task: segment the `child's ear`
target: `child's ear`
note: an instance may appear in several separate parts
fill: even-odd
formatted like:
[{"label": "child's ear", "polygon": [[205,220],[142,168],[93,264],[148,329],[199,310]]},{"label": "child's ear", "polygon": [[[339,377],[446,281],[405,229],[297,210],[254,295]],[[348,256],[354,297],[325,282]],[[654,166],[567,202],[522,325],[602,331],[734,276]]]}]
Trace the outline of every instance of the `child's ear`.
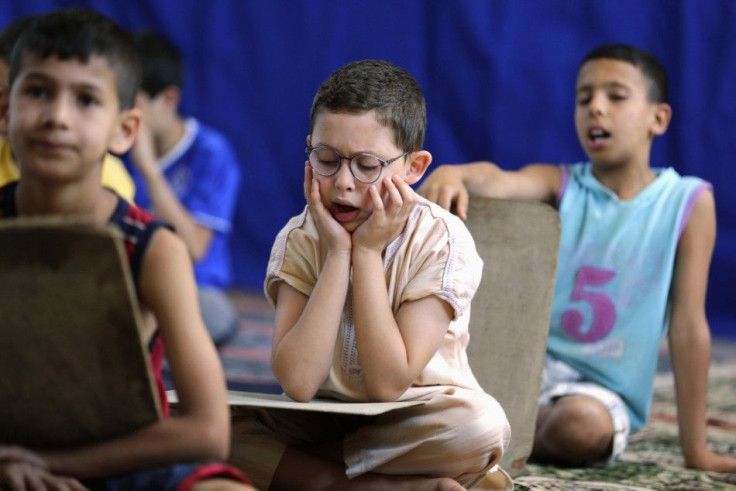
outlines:
[{"label": "child's ear", "polygon": [[119,115],[117,125],[111,138],[108,149],[112,154],[121,155],[127,152],[133,144],[140,128],[142,117],[142,113],[137,107],[122,111]]},{"label": "child's ear", "polygon": [[311,134],[308,134],[306,138],[306,143],[307,147],[310,147],[311,145]]},{"label": "child's ear", "polygon": [[407,164],[406,171],[405,180],[408,184],[412,185],[419,181],[426,171],[432,160],[431,154],[425,150],[420,150],[409,153],[408,158],[409,160]]},{"label": "child's ear", "polygon": [[654,136],[659,136],[665,133],[671,120],[672,114],[672,110],[670,105],[666,103],[658,103],[655,107],[654,119],[651,130]]}]

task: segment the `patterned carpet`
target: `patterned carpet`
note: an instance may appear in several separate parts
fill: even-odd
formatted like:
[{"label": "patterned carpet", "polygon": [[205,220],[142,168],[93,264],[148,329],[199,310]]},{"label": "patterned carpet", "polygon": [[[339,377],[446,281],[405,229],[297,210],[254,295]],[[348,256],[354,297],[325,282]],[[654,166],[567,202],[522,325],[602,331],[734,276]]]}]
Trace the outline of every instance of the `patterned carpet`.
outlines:
[{"label": "patterned carpet", "polygon": [[[633,436],[622,458],[611,466],[591,469],[564,469],[530,464],[522,475],[515,480],[515,490],[586,490],[591,491],[636,490],[736,490],[736,476],[696,471],[684,468],[678,444],[673,382],[667,353],[664,348],[660,355],[660,371],[656,377],[651,422],[640,432]],[[241,328],[235,339],[220,350],[230,389],[278,393],[280,389],[270,369],[270,349],[273,326],[273,310],[261,297],[260,293],[234,293],[233,297],[241,314]],[[713,353],[708,395],[709,443],[715,451],[736,457],[736,338],[714,340]]]},{"label": "patterned carpet", "polygon": [[219,350],[229,389],[236,390],[275,393],[282,392],[271,370],[270,357],[273,327],[274,310],[259,293],[251,293],[237,292],[232,294],[233,300],[240,314],[240,330],[233,339]]},{"label": "patterned carpet", "polygon": [[[522,476],[516,479],[516,490],[687,490],[715,490],[736,489],[736,475],[701,472],[684,468],[677,438],[677,427],[675,417],[673,379],[669,371],[657,375],[650,422],[643,430],[631,437],[629,445],[621,459],[610,466],[592,469],[561,469],[530,464]],[[713,449],[720,453],[736,456],[736,360],[715,365],[711,368],[708,401],[708,414],[709,418],[708,439]]]}]

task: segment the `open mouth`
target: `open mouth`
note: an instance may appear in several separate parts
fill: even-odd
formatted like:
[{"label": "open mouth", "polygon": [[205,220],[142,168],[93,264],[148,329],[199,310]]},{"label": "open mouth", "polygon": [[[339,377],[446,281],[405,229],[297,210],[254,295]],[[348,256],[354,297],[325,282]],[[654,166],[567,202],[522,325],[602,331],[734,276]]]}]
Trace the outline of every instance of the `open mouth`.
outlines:
[{"label": "open mouth", "polygon": [[601,141],[610,139],[611,135],[610,133],[600,128],[596,128],[589,131],[588,136],[589,140],[593,143],[596,143]]},{"label": "open mouth", "polygon": [[588,131],[588,148],[592,150],[601,149],[607,146],[610,142],[611,138],[611,134],[607,131],[603,129],[599,128],[594,128]]},{"label": "open mouth", "polygon": [[358,216],[360,209],[353,206],[337,203],[333,203],[332,208],[332,214],[334,218],[340,222],[346,222],[352,220]]}]

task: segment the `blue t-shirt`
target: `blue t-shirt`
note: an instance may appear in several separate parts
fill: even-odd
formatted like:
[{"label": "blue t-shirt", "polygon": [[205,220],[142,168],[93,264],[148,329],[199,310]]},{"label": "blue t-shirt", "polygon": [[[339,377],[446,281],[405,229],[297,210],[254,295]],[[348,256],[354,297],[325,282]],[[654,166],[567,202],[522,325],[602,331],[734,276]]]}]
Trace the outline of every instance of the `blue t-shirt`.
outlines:
[{"label": "blue t-shirt", "polygon": [[[194,267],[197,285],[222,289],[230,285],[231,277],[231,264],[229,239],[240,180],[240,169],[234,150],[223,134],[189,117],[185,122],[185,133],[176,146],[159,160],[158,164],[177,197],[198,224],[211,229],[214,233],[208,251]],[[136,185],[135,201],[138,206],[154,211],[142,176],[132,163],[128,154],[124,160]]]},{"label": "blue t-shirt", "polygon": [[559,205],[562,230],[548,346],[549,353],[580,371],[588,379],[602,385],[619,394],[627,405],[633,433],[644,426],[648,418],[659,345],[669,326],[669,296],[678,241],[700,192],[711,185],[697,178],[680,176],[674,169],[653,169],[658,177],[633,199],[623,201],[597,180],[588,163],[562,166],[563,176]]}]

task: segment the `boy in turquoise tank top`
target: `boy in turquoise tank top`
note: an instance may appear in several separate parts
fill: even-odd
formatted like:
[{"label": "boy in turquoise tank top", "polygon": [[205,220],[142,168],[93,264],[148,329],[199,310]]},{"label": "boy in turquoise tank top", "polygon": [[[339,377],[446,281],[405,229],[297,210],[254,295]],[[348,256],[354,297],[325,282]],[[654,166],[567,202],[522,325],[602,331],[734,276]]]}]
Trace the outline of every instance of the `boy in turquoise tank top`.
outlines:
[{"label": "boy in turquoise tank top", "polygon": [[681,450],[687,467],[724,472],[736,472],[736,459],[714,453],[706,444],[706,395],[711,339],[704,307],[708,272],[715,240],[715,204],[710,184],[694,177],[680,177],[674,169],[649,167],[652,140],[666,131],[672,115],[667,100],[667,74],[658,60],[651,54],[630,45],[603,45],[588,53],[579,67],[576,85],[575,123],[578,136],[589,162],[566,165],[531,164],[517,171],[504,171],[490,162],[440,166],[424,181],[418,193],[448,208],[454,206],[460,218],[465,218],[469,196],[541,200],[559,208],[562,231],[546,361],[532,458],[540,461],[567,466],[590,465],[613,460],[623,452],[629,435],[641,429],[648,419],[659,345],[666,332],[668,336],[676,387]]}]

